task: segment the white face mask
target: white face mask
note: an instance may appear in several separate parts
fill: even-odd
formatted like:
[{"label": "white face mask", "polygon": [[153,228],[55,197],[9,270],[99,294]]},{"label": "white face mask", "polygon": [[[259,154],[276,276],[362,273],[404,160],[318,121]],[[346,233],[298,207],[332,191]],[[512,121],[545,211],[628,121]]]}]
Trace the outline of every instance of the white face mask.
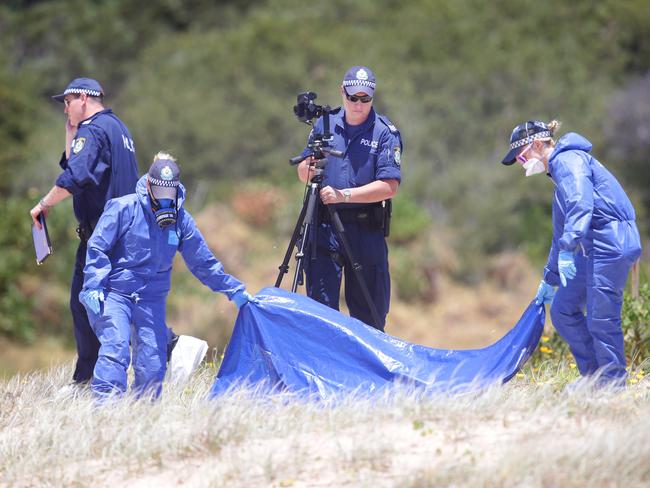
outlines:
[{"label": "white face mask", "polygon": [[535,158],[531,158],[525,162],[522,166],[526,171],[526,177],[537,174],[544,173],[546,170],[544,163],[540,160]]}]

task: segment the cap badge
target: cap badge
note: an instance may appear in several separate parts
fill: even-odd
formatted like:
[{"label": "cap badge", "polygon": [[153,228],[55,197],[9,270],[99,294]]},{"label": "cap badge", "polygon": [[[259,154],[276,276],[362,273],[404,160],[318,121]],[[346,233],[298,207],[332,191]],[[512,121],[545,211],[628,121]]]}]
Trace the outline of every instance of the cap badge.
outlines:
[{"label": "cap badge", "polygon": [[368,80],[368,73],[363,69],[359,69],[356,73],[356,78],[359,80],[365,81]]},{"label": "cap badge", "polygon": [[164,166],[161,171],[160,176],[162,180],[164,180],[169,181],[173,179],[173,172],[170,166]]}]

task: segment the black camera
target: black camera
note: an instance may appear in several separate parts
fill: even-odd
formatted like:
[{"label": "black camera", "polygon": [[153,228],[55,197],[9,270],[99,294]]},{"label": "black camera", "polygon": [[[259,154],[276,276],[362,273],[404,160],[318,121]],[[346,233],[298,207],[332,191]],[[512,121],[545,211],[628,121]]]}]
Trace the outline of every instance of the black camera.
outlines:
[{"label": "black camera", "polygon": [[318,105],[313,101],[317,98],[317,94],[313,92],[302,92],[297,95],[297,103],[293,108],[295,115],[300,121],[313,126],[313,119],[323,116],[322,131],[312,133],[311,140],[308,146],[310,150],[308,154],[295,157],[290,159],[289,163],[292,165],[298,164],[308,157],[312,157],[318,160],[324,160],[327,154],[337,157],[342,157],[344,152],[335,150],[329,147],[329,143],[333,140],[330,131],[330,116],[331,108],[327,105],[324,106]]},{"label": "black camera", "polygon": [[301,121],[309,124],[311,120],[321,116],[323,113],[323,106],[317,105],[314,101],[317,97],[316,92],[302,92],[297,95],[297,103],[293,108],[296,117]]}]

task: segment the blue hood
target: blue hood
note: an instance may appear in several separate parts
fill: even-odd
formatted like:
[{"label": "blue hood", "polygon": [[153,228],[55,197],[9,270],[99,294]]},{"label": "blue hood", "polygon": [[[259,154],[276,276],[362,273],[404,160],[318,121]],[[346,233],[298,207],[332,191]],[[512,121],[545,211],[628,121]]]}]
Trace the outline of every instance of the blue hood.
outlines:
[{"label": "blue hood", "polygon": [[[136,193],[140,202],[142,206],[150,211],[152,211],[150,198],[149,197],[146,184],[147,178],[147,174],[144,174],[138,181],[136,185]],[[178,192],[178,199],[177,208],[179,209],[183,206],[185,198],[185,190],[183,185],[179,183]]]},{"label": "blue hood", "polygon": [[586,152],[590,152],[593,144],[584,137],[576,133],[572,132],[564,135],[557,142],[556,147],[550,158],[551,161],[561,152],[572,150],[581,150]]}]

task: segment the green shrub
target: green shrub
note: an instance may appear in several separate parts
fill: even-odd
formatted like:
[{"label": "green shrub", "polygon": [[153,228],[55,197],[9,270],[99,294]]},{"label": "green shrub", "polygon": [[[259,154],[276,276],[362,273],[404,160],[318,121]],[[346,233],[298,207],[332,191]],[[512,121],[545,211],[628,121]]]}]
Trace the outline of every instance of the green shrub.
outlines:
[{"label": "green shrub", "polygon": [[[639,298],[632,298],[631,293],[625,292],[622,315],[622,324],[626,346],[626,352],[630,360],[631,366],[638,366],[650,357],[650,284],[646,282],[639,287]],[[650,364],[645,367],[650,369]]]},{"label": "green shrub", "polygon": [[418,205],[407,193],[398,193],[393,202],[390,235],[390,241],[399,244],[410,242],[425,234],[426,230],[430,226],[431,220],[427,212],[423,207]]},{"label": "green shrub", "polygon": [[0,247],[3,251],[0,261],[0,335],[26,342],[34,340],[40,332],[69,335],[68,289],[72,272],[71,266],[74,261],[74,254],[78,242],[74,234],[73,219],[69,201],[58,205],[50,213],[48,220],[48,230],[56,253],[41,266],[36,266],[31,233],[31,220],[28,212],[38,200],[38,192],[30,191],[28,196],[8,198],[4,202],[4,211],[0,213],[0,228],[10,230],[0,233]]}]

